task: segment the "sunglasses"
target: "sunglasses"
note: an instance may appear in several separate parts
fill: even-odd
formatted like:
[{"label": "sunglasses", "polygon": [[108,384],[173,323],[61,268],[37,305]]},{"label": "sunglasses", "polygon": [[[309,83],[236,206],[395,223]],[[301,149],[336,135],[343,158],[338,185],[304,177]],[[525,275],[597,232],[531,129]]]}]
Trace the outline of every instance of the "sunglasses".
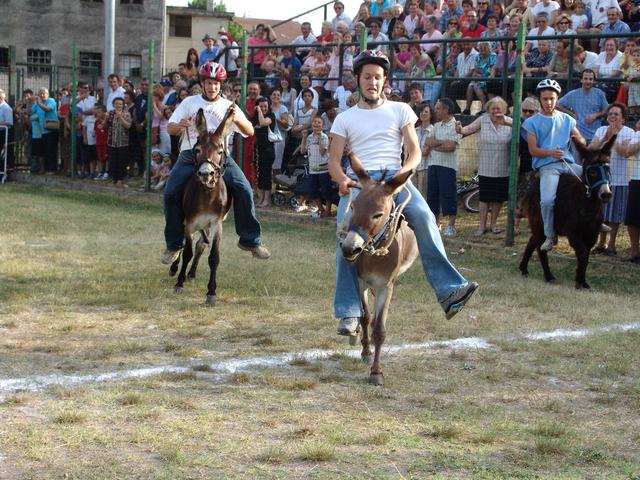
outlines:
[{"label": "sunglasses", "polygon": [[569,22],[567,21],[562,21],[558,23],[561,25],[569,25]]},{"label": "sunglasses", "polygon": [[525,113],[532,114],[536,113],[536,111],[531,109],[522,109],[522,113]]}]

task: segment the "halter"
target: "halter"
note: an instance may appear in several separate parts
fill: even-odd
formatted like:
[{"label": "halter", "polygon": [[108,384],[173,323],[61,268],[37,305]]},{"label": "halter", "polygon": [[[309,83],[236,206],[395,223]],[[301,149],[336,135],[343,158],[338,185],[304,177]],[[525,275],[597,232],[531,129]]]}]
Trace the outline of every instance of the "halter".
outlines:
[{"label": "halter", "polygon": [[[344,239],[349,231],[354,231],[363,238],[365,242],[361,252],[357,255],[356,259],[363,253],[375,256],[386,256],[389,252],[389,248],[394,239],[397,232],[399,223],[404,217],[402,212],[412,197],[411,191],[405,186],[402,187],[407,193],[406,199],[400,204],[393,203],[395,206],[384,225],[379,232],[372,236],[366,233],[359,225],[349,224],[348,228],[346,227],[343,216],[337,235],[340,240]],[[352,190],[350,190],[348,202],[345,210],[345,214],[351,206],[352,200]]]},{"label": "halter", "polygon": [[[604,184],[609,184],[610,169],[609,165],[603,162],[596,162],[596,163],[589,165],[584,168],[584,176],[585,178],[584,183],[585,185],[587,198],[590,198],[593,192],[599,187]],[[588,172],[591,170],[598,170],[600,179],[593,184],[590,184]]]},{"label": "halter", "polygon": [[214,171],[214,172],[218,173],[219,176],[214,185],[214,186],[210,187],[207,185],[203,184],[203,187],[207,189],[208,190],[213,190],[224,174],[225,166],[226,168],[226,163],[222,163],[221,165],[217,165],[217,164],[207,159],[200,163],[200,166],[205,163],[207,163],[213,167]]}]

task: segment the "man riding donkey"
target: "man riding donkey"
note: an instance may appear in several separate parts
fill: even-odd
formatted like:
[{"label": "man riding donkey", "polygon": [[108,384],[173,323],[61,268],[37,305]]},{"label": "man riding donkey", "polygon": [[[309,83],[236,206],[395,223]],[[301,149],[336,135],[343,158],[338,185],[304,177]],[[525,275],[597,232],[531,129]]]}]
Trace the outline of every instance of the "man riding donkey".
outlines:
[{"label": "man riding donkey", "polygon": [[[346,211],[350,189],[354,189],[350,197],[355,198],[358,192],[354,173],[350,168],[345,175],[341,167],[341,161],[346,145],[361,162],[371,180],[387,181],[398,175],[414,171],[421,159],[421,152],[414,127],[417,117],[408,105],[400,102],[391,102],[382,97],[382,91],[390,69],[390,61],[381,51],[364,50],[354,61],[354,72],[357,76],[360,100],[354,107],[338,115],[332,125],[329,167],[332,178],[338,184],[341,197],[338,209],[337,225],[347,224],[351,212]],[[462,309],[478,287],[477,282],[468,282],[448,260],[434,217],[422,196],[409,181],[406,186],[412,196],[403,212],[416,237],[425,273],[447,318],[451,318]],[[336,286],[334,302],[335,315],[339,322],[337,329],[338,334],[352,336],[357,333],[360,317],[364,314],[359,292],[357,267],[345,259],[338,244],[336,255]],[[409,194],[403,189],[397,196],[396,202],[404,202]],[[401,156],[403,140],[407,149],[408,155],[403,165]]]},{"label": "man riding donkey", "polygon": [[[522,124],[527,133],[527,141],[529,150],[532,156],[532,168],[540,173],[540,208],[544,226],[545,240],[539,248],[543,251],[550,251],[557,242],[554,223],[554,207],[560,175],[565,174],[572,174],[578,177],[582,174],[582,167],[576,163],[569,147],[570,139],[586,147],[586,142],[577,128],[575,119],[569,115],[556,109],[556,105],[561,92],[561,88],[558,82],[552,79],[544,79],[538,83],[536,90],[542,108],[539,113],[529,118]],[[600,231],[609,232],[610,228],[603,224]]]},{"label": "man riding donkey", "polygon": [[[232,109],[233,132],[237,132],[246,137],[254,134],[253,126],[241,110],[230,101],[221,96],[222,88],[227,76],[225,68],[217,63],[208,61],[199,68],[199,77],[203,92],[201,96],[191,96],[182,101],[170,118],[167,129],[170,135],[178,135],[183,134],[180,154],[167,182],[164,195],[165,231],[166,250],[162,256],[162,263],[171,264],[178,259],[184,244],[184,213],[182,207],[182,195],[187,182],[196,170],[194,148],[198,138],[195,119],[199,109],[203,110],[209,132],[215,131],[229,109]],[[233,198],[234,218],[236,230],[239,237],[238,246],[241,250],[251,251],[254,257],[260,259],[268,259],[271,255],[270,251],[261,244],[261,226],[256,218],[252,189],[242,171],[225,148],[225,157],[223,179]]]}]

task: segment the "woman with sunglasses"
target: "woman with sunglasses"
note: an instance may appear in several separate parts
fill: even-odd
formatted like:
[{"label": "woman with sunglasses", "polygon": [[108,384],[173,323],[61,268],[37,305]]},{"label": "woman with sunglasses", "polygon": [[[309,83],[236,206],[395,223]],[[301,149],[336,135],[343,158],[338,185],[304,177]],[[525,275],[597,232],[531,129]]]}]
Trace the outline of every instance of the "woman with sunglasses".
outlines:
[{"label": "woman with sunglasses", "polygon": [[555,24],[556,30],[555,35],[574,35],[576,32],[571,28],[571,20],[569,16],[565,14],[560,14],[557,19]]}]

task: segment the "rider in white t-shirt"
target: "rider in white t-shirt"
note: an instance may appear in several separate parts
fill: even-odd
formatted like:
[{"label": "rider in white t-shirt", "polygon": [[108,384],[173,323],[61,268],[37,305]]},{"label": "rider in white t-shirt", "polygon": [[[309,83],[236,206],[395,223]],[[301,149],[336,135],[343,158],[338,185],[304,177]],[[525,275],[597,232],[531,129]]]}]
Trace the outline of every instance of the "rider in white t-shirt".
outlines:
[{"label": "rider in white t-shirt", "polygon": [[[329,170],[333,179],[338,185],[341,196],[337,221],[338,225],[342,224],[344,216],[351,214],[345,211],[348,201],[347,192],[357,186],[354,175],[349,169],[345,175],[341,167],[341,161],[346,145],[360,159],[369,176],[375,181],[388,180],[396,175],[415,170],[421,159],[421,153],[414,127],[417,117],[407,104],[389,101],[382,97],[382,92],[390,67],[387,57],[380,51],[364,50],[354,61],[354,71],[357,77],[360,100],[356,105],[337,116],[331,130]],[[435,291],[438,300],[448,319],[456,314],[470,298],[479,285],[474,282],[467,282],[447,259],[443,244],[433,215],[424,199],[410,181],[406,185],[413,195],[403,212],[410,226],[415,232],[426,277]],[[336,286],[334,302],[334,313],[339,322],[338,333],[342,335],[353,335],[357,331],[359,320],[363,313],[359,293],[356,266],[346,261],[338,244],[336,255]],[[406,146],[408,156],[403,165],[401,158],[403,140]],[[404,190],[398,194],[397,201],[403,201],[408,194]],[[353,190],[353,196],[357,195],[358,190]]]}]

